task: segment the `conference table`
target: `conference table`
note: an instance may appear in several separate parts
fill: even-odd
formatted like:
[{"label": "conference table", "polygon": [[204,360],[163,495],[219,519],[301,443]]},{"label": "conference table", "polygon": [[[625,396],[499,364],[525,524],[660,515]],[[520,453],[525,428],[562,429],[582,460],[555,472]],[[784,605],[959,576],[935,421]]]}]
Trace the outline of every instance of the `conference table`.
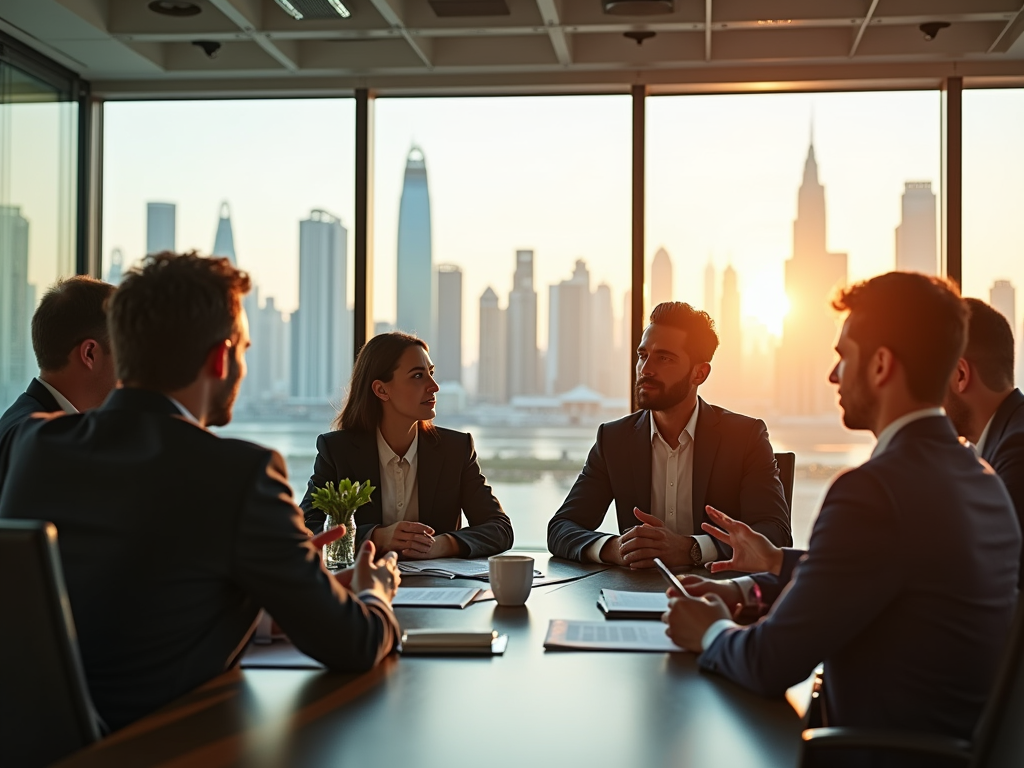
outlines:
[{"label": "conference table", "polygon": [[[722,678],[698,671],[694,653],[547,651],[543,646],[550,619],[602,621],[596,602],[600,588],[660,592],[664,587],[658,573],[573,563],[529,551],[546,577],[576,580],[534,588],[526,607],[512,608],[481,601],[461,609],[395,608],[404,629],[497,630],[510,636],[505,654],[491,657],[390,657],[368,674],[349,675],[310,669],[232,669],[151,715],[59,763],[60,768],[82,768],[86,766],[185,768],[232,766],[308,768],[324,766],[489,766],[696,766],[796,766],[802,722],[787,701],[759,698]],[[487,586],[478,582],[417,576],[403,579],[405,586]]]}]

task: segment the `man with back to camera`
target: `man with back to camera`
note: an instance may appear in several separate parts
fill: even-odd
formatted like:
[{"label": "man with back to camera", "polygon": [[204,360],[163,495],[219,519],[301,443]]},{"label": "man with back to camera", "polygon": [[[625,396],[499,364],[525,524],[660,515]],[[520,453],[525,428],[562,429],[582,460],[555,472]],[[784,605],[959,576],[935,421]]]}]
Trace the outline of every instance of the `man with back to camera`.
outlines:
[{"label": "man with back to camera", "polygon": [[[715,535],[734,546],[734,558],[712,569],[771,570],[754,577],[772,611],[754,625],[742,628],[731,622],[729,606],[745,602],[738,581],[715,582],[690,576],[684,582],[693,599],[671,591],[667,633],[678,645],[700,653],[699,665],[764,695],[781,696],[788,687],[807,678],[819,662],[824,662],[826,724],[936,732],[969,740],[995,677],[1016,604],[1021,531],[1003,482],[960,441],[940,406],[966,342],[968,309],[953,287],[941,279],[910,273],[889,273],[846,289],[834,302],[835,309],[848,312],[836,348],[840,358],[829,378],[837,386],[846,427],[871,430],[879,440],[868,462],[839,476],[829,488],[814,526],[808,551],[779,550],[746,525],[715,513],[711,517],[724,528]],[[893,550],[892,541],[912,541],[914,545]]]},{"label": "man with back to camera", "polygon": [[[283,458],[274,451],[240,440],[218,438],[205,427],[227,425],[244,374],[249,331],[241,300],[250,287],[249,277],[226,260],[165,253],[148,257],[142,268],[130,271],[109,302],[109,325],[117,372],[123,384],[99,408],[86,414],[32,420],[16,430],[8,447],[11,471],[0,495],[0,517],[51,520],[57,527],[65,577],[89,690],[100,715],[113,730],[137,719],[233,666],[245,646],[261,607],[266,608],[299,649],[337,671],[362,672],[376,664],[394,648],[399,628],[389,605],[399,581],[394,555],[375,561],[373,543],[363,545],[354,568],[335,577],[324,569],[290,493]],[[61,483],[52,482],[54,467],[60,467]]]},{"label": "man with back to camera", "polygon": [[[698,565],[719,559],[728,550],[700,532],[706,504],[716,506],[743,520],[780,546],[791,543],[790,517],[765,423],[703,402],[696,389],[707,380],[718,341],[711,316],[682,302],[664,302],[654,308],[640,343],[636,368],[636,400],[641,410],[619,420],[601,425],[583,471],[548,527],[548,546],[553,555],[578,561],[603,562],[634,568],[650,568],[655,557],[674,567]],[[611,501],[615,502],[620,535],[596,532]]]},{"label": "man with back to camera", "polygon": [[37,412],[77,413],[99,406],[117,383],[106,322],[105,304],[115,286],[84,275],[60,280],[47,291],[34,312],[31,323],[32,346],[41,373],[28,384],[26,392],[19,396],[0,417],[0,446],[13,429]]}]

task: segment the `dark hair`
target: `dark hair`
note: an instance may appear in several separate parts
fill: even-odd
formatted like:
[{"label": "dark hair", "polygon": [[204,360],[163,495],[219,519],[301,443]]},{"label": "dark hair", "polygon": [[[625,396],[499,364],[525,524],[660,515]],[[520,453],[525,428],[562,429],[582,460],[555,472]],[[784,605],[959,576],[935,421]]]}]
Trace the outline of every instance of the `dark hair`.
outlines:
[{"label": "dark hair", "polygon": [[963,356],[977,371],[980,378],[986,387],[997,392],[1014,387],[1014,341],[1013,332],[1007,319],[998,310],[978,299],[968,297],[965,301],[970,311],[968,337]]},{"label": "dark hair", "polygon": [[960,297],[958,287],[948,279],[907,272],[890,272],[841,290],[831,305],[838,311],[850,311],[849,335],[859,346],[861,359],[865,360],[881,347],[887,347],[904,367],[909,393],[921,402],[942,403],[953,370],[965,347],[967,336],[968,306]]},{"label": "dark hair", "polygon": [[31,322],[32,345],[39,368],[44,372],[60,371],[67,365],[69,354],[84,341],[93,339],[100,343],[105,351],[111,350],[106,318],[105,303],[114,290],[114,286],[87,276],[77,276],[59,280],[47,291],[33,315]]},{"label": "dark hair", "polygon": [[391,380],[405,351],[412,346],[420,346],[425,351],[430,351],[427,343],[418,337],[400,332],[389,332],[372,337],[362,348],[355,361],[347,397],[343,408],[332,424],[333,428],[371,433],[377,429],[383,414],[381,401],[372,390],[372,385],[375,380],[387,382]]},{"label": "dark hair", "polygon": [[710,362],[719,344],[714,322],[707,312],[695,309],[691,305],[681,302],[661,302],[650,313],[650,323],[667,325],[685,331],[687,335],[684,346],[692,364],[705,363]]},{"label": "dark hair", "polygon": [[203,258],[193,251],[182,255],[166,252],[147,256],[141,266],[130,270],[109,301],[108,320],[118,378],[128,385],[165,392],[185,387],[196,379],[211,349],[223,340],[237,338],[237,323],[241,310],[241,297],[250,290],[250,276],[231,265],[227,258]]}]

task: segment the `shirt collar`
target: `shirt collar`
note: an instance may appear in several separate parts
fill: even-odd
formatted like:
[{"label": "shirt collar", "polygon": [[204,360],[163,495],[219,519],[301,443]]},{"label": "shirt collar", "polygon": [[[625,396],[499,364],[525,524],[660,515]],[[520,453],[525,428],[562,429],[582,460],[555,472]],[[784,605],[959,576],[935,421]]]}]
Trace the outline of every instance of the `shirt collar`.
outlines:
[{"label": "shirt collar", "polygon": [[391,448],[383,437],[379,427],[377,430],[377,443],[379,456],[381,461],[385,466],[393,460],[403,458],[410,463],[414,460],[417,454],[418,444],[418,428],[410,446],[403,457],[399,457]]},{"label": "shirt collar", "polygon": [[79,413],[78,409],[54,387],[40,377],[36,377],[36,381],[45,387],[49,391],[65,414],[75,414]]},{"label": "shirt collar", "polygon": [[[698,416],[700,409],[700,401],[698,400],[689,420],[682,430],[690,436],[691,442],[695,441],[695,433]],[[656,435],[660,436],[652,412],[650,417],[651,427],[651,440],[653,441]],[[664,437],[660,438],[664,441]],[[681,431],[680,436],[683,435]]]},{"label": "shirt collar", "polygon": [[173,397],[167,396],[171,402],[178,410],[182,416],[193,423],[198,424],[199,422],[192,413],[177,400]]},{"label": "shirt collar", "polygon": [[996,412],[993,412],[984,429],[976,445],[976,449],[979,456],[984,452],[985,446]]},{"label": "shirt collar", "polygon": [[910,412],[896,419],[884,428],[878,437],[876,445],[871,454],[871,459],[885,452],[894,437],[902,428],[915,421],[925,418],[936,416],[945,416],[946,414],[942,407],[931,407]]}]

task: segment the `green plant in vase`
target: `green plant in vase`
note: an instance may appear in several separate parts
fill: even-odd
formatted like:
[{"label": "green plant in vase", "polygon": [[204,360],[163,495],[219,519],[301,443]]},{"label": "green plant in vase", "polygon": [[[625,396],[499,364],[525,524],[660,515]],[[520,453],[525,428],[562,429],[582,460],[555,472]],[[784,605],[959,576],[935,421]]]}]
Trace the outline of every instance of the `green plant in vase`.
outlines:
[{"label": "green plant in vase", "polygon": [[355,546],[356,528],[353,518],[357,509],[370,501],[371,496],[375,489],[368,480],[362,483],[354,483],[348,479],[341,479],[336,488],[333,482],[328,481],[323,488],[316,488],[311,495],[313,509],[322,510],[325,514],[324,532],[342,525],[346,526],[346,533],[340,538],[324,546],[323,559],[328,568],[350,567],[355,561]]}]

